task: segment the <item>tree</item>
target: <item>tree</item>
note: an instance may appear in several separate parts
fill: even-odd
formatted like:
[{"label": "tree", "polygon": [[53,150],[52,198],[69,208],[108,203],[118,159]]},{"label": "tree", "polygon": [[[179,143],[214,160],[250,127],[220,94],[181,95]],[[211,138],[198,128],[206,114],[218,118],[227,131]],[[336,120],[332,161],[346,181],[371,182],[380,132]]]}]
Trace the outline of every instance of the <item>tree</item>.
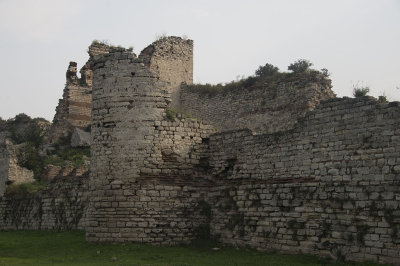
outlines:
[{"label": "tree", "polygon": [[268,63],[263,66],[261,66],[255,71],[255,75],[259,77],[266,76],[271,76],[279,72],[279,68],[274,66],[274,65]]},{"label": "tree", "polygon": [[299,59],[299,60],[295,62],[290,65],[289,64],[288,70],[294,71],[292,72],[294,73],[302,73],[308,71],[311,66],[313,65],[310,61],[303,59]]}]

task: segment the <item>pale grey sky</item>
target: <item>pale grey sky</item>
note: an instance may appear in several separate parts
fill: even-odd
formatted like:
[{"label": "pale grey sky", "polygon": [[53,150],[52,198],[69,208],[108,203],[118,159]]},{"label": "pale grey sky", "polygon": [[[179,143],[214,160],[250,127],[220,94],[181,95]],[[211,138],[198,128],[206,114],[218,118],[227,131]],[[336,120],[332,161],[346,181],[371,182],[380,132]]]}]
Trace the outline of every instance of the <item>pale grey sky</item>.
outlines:
[{"label": "pale grey sky", "polygon": [[281,0],[271,1],[243,0],[239,1],[231,0],[175,0],[162,1],[150,0],[131,1],[105,0],[0,0],[0,53],[2,61],[0,65],[0,117],[6,119],[23,112],[33,117],[39,116],[51,120],[65,84],[65,72],[69,61],[77,61],[79,69],[88,59],[86,50],[93,39],[106,40],[115,45],[134,46],[134,51],[138,53],[162,34],[181,36],[185,35],[194,40],[194,82],[209,83],[229,82],[240,76],[252,75],[259,65],[271,62],[285,72],[289,64],[299,59],[307,59],[314,63],[314,69],[326,68],[332,73],[333,89],[339,96],[351,96],[353,84],[370,86],[373,97],[385,93],[391,101],[400,99],[400,66],[400,0]]}]

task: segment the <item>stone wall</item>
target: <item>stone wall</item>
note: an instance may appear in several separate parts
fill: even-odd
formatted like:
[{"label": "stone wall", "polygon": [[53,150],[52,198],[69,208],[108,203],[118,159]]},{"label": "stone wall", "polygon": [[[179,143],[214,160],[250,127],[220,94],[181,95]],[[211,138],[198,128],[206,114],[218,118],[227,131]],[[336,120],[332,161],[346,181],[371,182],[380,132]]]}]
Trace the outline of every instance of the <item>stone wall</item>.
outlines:
[{"label": "stone wall", "polygon": [[[196,178],[195,172],[203,172],[200,155],[206,146],[204,139],[214,132],[212,128],[194,120],[173,118],[177,121],[168,121],[165,110],[170,99],[169,84],[161,80],[158,73],[143,65],[142,61],[124,49],[115,49],[109,53],[97,58],[94,68],[92,127],[90,198],[88,214],[88,225],[86,229],[88,241],[128,241],[151,242],[162,244],[186,243],[195,237],[202,229],[207,219],[201,208],[208,181]],[[196,206],[200,206],[196,212]]]},{"label": "stone wall", "polygon": [[56,108],[56,112],[50,132],[50,140],[55,141],[62,136],[65,136],[72,132],[73,128],[77,127],[80,128],[85,128],[90,124],[91,110],[93,72],[92,74],[93,57],[100,54],[108,53],[110,47],[107,45],[99,43],[94,43],[89,47],[88,52],[90,57],[86,64],[80,69],[80,79],[77,75],[77,62],[70,62],[66,75],[66,84],[63,93],[63,98],[59,100],[59,104]]},{"label": "stone wall", "polygon": [[78,173],[73,172],[66,176],[60,175],[49,182],[43,190],[35,193],[9,192],[0,199],[0,228],[3,230],[14,230],[19,229],[28,230],[62,230],[85,229],[85,222],[86,210],[88,202],[87,193],[88,173],[81,175],[77,175]]},{"label": "stone wall", "polygon": [[290,74],[283,76],[283,78],[267,80],[264,84],[246,88],[240,87],[229,90],[219,90],[211,91],[189,86],[183,86],[180,93],[180,106],[178,107],[180,111],[201,119],[213,125],[221,131],[227,131],[247,128],[251,130],[255,133],[270,133],[290,129],[296,124],[298,119],[316,107],[320,101],[335,97],[331,89],[331,81],[321,74],[309,73],[301,74]]},{"label": "stone wall", "polygon": [[247,130],[211,135],[209,155],[210,173],[215,184],[211,189],[209,203],[212,208],[211,233],[222,242],[237,245],[248,245],[255,248],[293,253],[299,252],[359,261],[369,260],[385,263],[400,263],[400,123],[400,103],[381,104],[374,100],[367,97],[354,99],[333,99],[323,103],[305,117],[293,130],[269,135],[253,135]]},{"label": "stone wall", "polygon": [[193,84],[193,41],[180,38],[180,37],[171,36],[159,39],[147,47],[140,53],[139,57],[144,63],[148,67],[154,72],[157,73],[160,79],[168,83],[168,91],[170,92],[172,101],[171,106],[175,108],[179,107],[179,94],[181,84]]}]

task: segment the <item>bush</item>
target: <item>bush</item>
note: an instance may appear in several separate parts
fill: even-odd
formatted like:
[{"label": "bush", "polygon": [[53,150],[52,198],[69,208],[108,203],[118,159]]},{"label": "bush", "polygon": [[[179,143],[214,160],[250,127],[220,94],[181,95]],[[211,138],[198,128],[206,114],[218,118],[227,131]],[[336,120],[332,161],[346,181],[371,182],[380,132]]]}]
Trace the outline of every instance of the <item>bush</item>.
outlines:
[{"label": "bush", "polygon": [[26,123],[31,121],[32,120],[30,116],[29,116],[24,113],[19,113],[21,114],[16,115],[14,119],[14,122],[17,123]]},{"label": "bush", "polygon": [[247,88],[252,86],[256,84],[255,83],[259,80],[255,77],[251,77],[251,76],[247,78],[242,80],[242,84],[244,88]]},{"label": "bush", "polygon": [[272,76],[278,73],[279,72],[279,68],[274,66],[271,64],[268,63],[263,66],[261,66],[255,71],[255,75],[259,77],[268,76]]},{"label": "bush", "polygon": [[378,97],[378,101],[381,103],[387,103],[388,101],[387,96],[383,95],[382,95]]},{"label": "bush", "polygon": [[299,60],[295,62],[290,65],[289,64],[288,70],[292,71],[294,73],[304,73],[304,72],[308,71],[313,64],[307,60],[303,59],[299,59]]},{"label": "bush", "polygon": [[371,89],[367,86],[363,86],[365,87],[353,87],[353,96],[356,97],[360,97],[367,96],[370,90]]},{"label": "bush", "polygon": [[23,150],[19,152],[17,157],[19,165],[33,171],[35,180],[36,179],[40,179],[41,174],[44,167],[44,165],[43,158],[39,155],[38,150],[38,148],[32,143],[28,142],[26,146],[24,146]]}]

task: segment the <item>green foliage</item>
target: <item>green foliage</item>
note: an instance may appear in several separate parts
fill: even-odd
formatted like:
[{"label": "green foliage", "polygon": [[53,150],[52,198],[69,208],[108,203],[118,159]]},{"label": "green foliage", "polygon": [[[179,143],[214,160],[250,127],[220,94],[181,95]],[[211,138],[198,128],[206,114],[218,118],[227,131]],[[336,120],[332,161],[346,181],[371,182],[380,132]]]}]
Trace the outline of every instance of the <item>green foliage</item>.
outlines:
[{"label": "green foliage", "polygon": [[370,90],[371,89],[367,86],[360,87],[356,86],[353,86],[353,96],[356,97],[360,97],[367,96]]},{"label": "green foliage", "polygon": [[43,163],[43,158],[39,155],[38,151],[38,147],[37,147],[32,143],[27,143],[23,148],[17,155],[18,163],[21,166],[33,171],[34,173],[34,178],[38,180],[39,179],[42,172],[44,166]]},{"label": "green foliage", "polygon": [[388,103],[388,99],[387,96],[383,95],[382,95],[378,97],[378,101],[381,103]]},{"label": "green foliage", "polygon": [[279,73],[279,68],[274,66],[274,65],[267,63],[263,66],[261,66],[255,71],[255,75],[259,77],[266,76],[272,76],[278,73]]},{"label": "green foliage", "polygon": [[14,119],[14,122],[17,123],[26,123],[31,122],[32,118],[24,113],[19,113],[21,114],[16,115]]},{"label": "green foliage", "polygon": [[[38,122],[46,122],[48,121],[42,118],[37,118],[33,119],[27,115],[22,113],[7,121],[7,128],[10,133],[10,137],[12,141],[16,144],[24,143],[29,142],[27,143],[34,145],[37,149],[43,142],[44,138],[44,134],[43,129],[39,126]],[[23,130],[19,129],[18,131],[18,127],[23,127]]]},{"label": "green foliage", "polygon": [[310,69],[312,65],[308,60],[300,59],[288,67],[288,69],[294,72],[292,73],[279,72],[280,69],[268,63],[264,66],[260,66],[255,72],[255,76],[249,76],[249,77],[223,84],[221,83],[214,85],[208,83],[204,84],[199,84],[189,85],[188,88],[196,91],[204,95],[212,96],[218,93],[224,93],[237,91],[248,88],[257,87],[273,90],[277,88],[278,84],[282,82],[290,82],[299,80],[298,74],[304,74],[307,79],[311,81],[314,80],[317,82],[324,82],[330,85],[330,80],[321,78],[321,74],[327,78],[330,74],[327,69],[321,69],[321,71]]},{"label": "green foliage", "polygon": [[32,194],[37,192],[43,189],[45,186],[42,182],[37,181],[30,183],[16,184],[12,184],[6,187],[6,195],[21,195]]},{"label": "green foliage", "polygon": [[48,156],[42,158],[44,166],[50,164],[63,167],[70,163],[71,163],[75,166],[83,165],[85,157],[90,157],[90,147],[86,148],[78,147],[74,148],[70,147],[66,147],[55,151],[57,152]]},{"label": "green foliage", "polygon": [[175,121],[175,117],[176,119],[177,112],[172,109],[168,108],[166,108],[166,118],[170,121]]},{"label": "green foliage", "polygon": [[214,85],[208,83],[204,84],[195,84],[188,86],[188,87],[201,93],[201,94],[208,95],[214,95],[221,92],[224,93],[231,91],[239,90],[244,88],[248,88],[254,86],[260,79],[260,77],[255,77],[251,76],[247,78],[246,78],[236,81],[232,81],[228,83],[224,84],[221,83]]},{"label": "green foliage", "polygon": [[57,151],[56,155],[60,158],[65,161],[69,161],[73,163],[76,166],[84,164],[84,157],[90,157],[90,148],[83,148],[79,147],[75,148],[70,147],[66,149],[62,149],[58,151]]},{"label": "green foliage", "polygon": [[181,120],[185,118],[192,118],[192,115],[190,114],[179,113],[176,111],[170,108],[166,108],[166,116],[167,120],[171,121],[175,121],[176,117],[179,120]]},{"label": "green foliage", "polygon": [[299,59],[299,60],[293,63],[288,66],[288,70],[292,71],[294,73],[303,73],[309,70],[311,69],[309,68],[313,65],[310,61],[303,59]]}]

